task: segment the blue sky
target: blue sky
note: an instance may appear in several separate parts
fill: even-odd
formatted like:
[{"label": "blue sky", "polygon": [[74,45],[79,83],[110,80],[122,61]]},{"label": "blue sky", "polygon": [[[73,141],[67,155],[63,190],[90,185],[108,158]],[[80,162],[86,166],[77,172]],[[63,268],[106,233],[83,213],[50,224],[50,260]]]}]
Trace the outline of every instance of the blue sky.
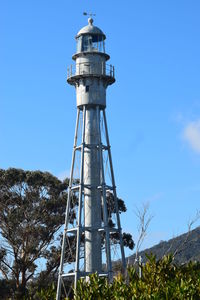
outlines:
[{"label": "blue sky", "polygon": [[107,89],[107,115],[118,194],[126,203],[128,210],[122,217],[123,228],[137,238],[137,222],[134,212],[135,207],[149,201],[151,212],[154,216],[145,241],[144,247],[175,236],[187,230],[187,224],[199,208],[200,188],[200,41],[200,2],[179,0],[155,1],[104,1],[74,1],[5,0],[0,3],[0,34],[1,38],[0,59],[0,168],[16,167],[27,169],[47,170],[60,177],[69,173],[76,115],[75,90],[66,83],[67,68],[72,62],[71,56],[75,51],[75,42],[74,37],[79,29],[87,24],[87,17],[83,16],[83,10],[96,13],[94,24],[100,27],[107,34],[106,51],[111,57],[110,62],[116,67],[116,83]]}]

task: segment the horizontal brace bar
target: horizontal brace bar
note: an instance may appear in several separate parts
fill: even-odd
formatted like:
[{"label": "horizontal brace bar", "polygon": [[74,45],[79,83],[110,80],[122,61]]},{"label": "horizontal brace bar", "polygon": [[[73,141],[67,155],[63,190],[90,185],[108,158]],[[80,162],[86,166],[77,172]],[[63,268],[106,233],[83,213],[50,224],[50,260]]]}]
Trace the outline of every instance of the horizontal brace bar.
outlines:
[{"label": "horizontal brace bar", "polygon": [[74,148],[76,150],[81,150],[82,146],[81,145]]},{"label": "horizontal brace bar", "polygon": [[[79,276],[83,278],[83,277],[88,276],[94,273],[90,272],[79,272]],[[70,277],[75,276],[75,272],[71,272],[73,273],[64,273],[60,276],[63,277]],[[106,278],[108,275],[108,273],[106,272],[104,273],[99,273],[98,276],[101,277],[105,276]]]},{"label": "horizontal brace bar", "polygon": [[74,190],[78,190],[80,186],[81,185],[75,185],[77,186],[72,186],[71,188],[72,192]]},{"label": "horizontal brace bar", "polygon": [[[82,230],[82,232],[85,231],[100,231],[98,232],[105,231],[106,229],[106,227],[90,227],[86,226],[88,227],[81,227],[79,228],[81,232]],[[67,228],[66,233],[76,233],[78,229],[78,228],[79,227],[77,227],[72,228],[68,229]],[[120,232],[120,229],[117,228],[107,227],[109,232],[111,233],[114,232]]]},{"label": "horizontal brace bar", "polygon": [[98,148],[99,148],[99,144],[85,144],[85,148],[93,149]]},{"label": "horizontal brace bar", "polygon": [[[114,190],[115,187],[110,186],[106,185],[105,184],[105,189],[108,190]],[[102,185],[101,185],[96,188],[101,189],[102,189]]]},{"label": "horizontal brace bar", "polygon": [[108,146],[102,145],[102,149],[105,150],[111,149],[110,148],[110,146]]},{"label": "horizontal brace bar", "polygon": [[73,273],[65,273],[61,274],[61,277],[68,277],[75,276],[75,273],[71,272]]},{"label": "horizontal brace bar", "polygon": [[113,190],[114,188],[114,187],[106,185],[107,186],[105,186],[107,190]]},{"label": "horizontal brace bar", "polygon": [[[87,148],[93,149],[96,148],[98,149],[99,148],[99,144],[88,144],[84,143],[84,147]],[[107,150],[111,147],[109,146],[107,146],[102,144],[101,147],[103,149]],[[75,149],[76,150],[81,150],[82,146],[83,145],[78,145],[80,146],[76,146]]]},{"label": "horizontal brace bar", "polygon": [[98,187],[94,185],[90,185],[86,184],[82,186],[85,188],[92,189],[94,189]]},{"label": "horizontal brace bar", "polygon": [[73,228],[71,228],[66,230],[66,233],[76,233],[77,231],[77,227]]},{"label": "horizontal brace bar", "polygon": [[[82,184],[83,188],[93,189],[92,188],[94,189],[99,187],[95,186],[97,185],[92,185]],[[74,190],[79,190],[80,186],[80,184],[79,184],[75,186],[72,186],[71,188],[72,192]]]},{"label": "horizontal brace bar", "polygon": [[[116,232],[120,232],[120,230],[116,228],[107,227],[109,229],[109,233]],[[99,228],[98,231],[101,231],[99,232],[104,231],[106,230],[106,227],[102,227],[103,228]]]},{"label": "horizontal brace bar", "polygon": [[[98,230],[96,231],[102,232],[106,230],[106,227],[101,227],[97,228],[93,227],[81,227],[79,228],[81,232],[86,231],[93,231]],[[120,233],[121,232],[121,228],[118,229],[118,228],[107,227],[109,232],[109,233],[118,232]],[[78,227],[75,227],[73,228],[68,229],[64,232],[69,233],[75,233],[75,235],[78,229]]]},{"label": "horizontal brace bar", "polygon": [[[88,276],[95,273],[90,272],[80,272],[80,277],[83,277]],[[108,274],[106,271],[105,273],[101,273],[97,274],[99,277],[108,276]]]},{"label": "horizontal brace bar", "polygon": [[[105,229],[105,227],[98,227],[94,228],[96,227],[83,226],[82,228],[82,225],[79,229],[79,230],[83,232],[84,231],[104,231]],[[78,228],[79,227],[76,227],[68,229],[67,228],[66,233],[76,233],[78,229]],[[115,232],[119,230],[115,228],[113,228],[107,227],[110,229]]]},{"label": "horizontal brace bar", "polygon": [[104,277],[102,276],[108,277],[108,273],[102,273],[97,275],[100,277]]}]

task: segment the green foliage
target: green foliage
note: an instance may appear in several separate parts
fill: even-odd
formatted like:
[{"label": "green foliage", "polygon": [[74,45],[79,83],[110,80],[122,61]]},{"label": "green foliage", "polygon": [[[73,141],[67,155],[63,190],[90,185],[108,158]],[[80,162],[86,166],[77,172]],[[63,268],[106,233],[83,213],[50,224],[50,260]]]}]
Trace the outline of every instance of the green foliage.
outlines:
[{"label": "green foliage", "polygon": [[56,290],[55,285],[52,285],[50,286],[46,289],[42,289],[36,293],[36,295],[34,297],[35,300],[44,300],[55,299],[56,297]]},{"label": "green foliage", "polygon": [[155,256],[150,255],[147,262],[142,268],[142,278],[140,279],[134,267],[130,267],[128,270],[128,279],[126,279],[120,274],[116,277],[114,279],[112,283],[108,283],[106,278],[100,278],[95,274],[91,275],[89,281],[81,280],[79,281],[76,293],[76,300],[81,300],[112,299],[121,300],[125,299],[140,300],[145,300],[150,299],[159,300],[163,299],[170,300],[193,300],[200,299],[200,263],[190,263],[184,266],[178,266],[174,264],[172,255],[165,256],[157,262]]},{"label": "green foliage", "polygon": [[[62,182],[48,172],[32,171],[34,172],[11,168],[7,170],[0,169],[0,234],[2,241],[0,249],[0,271],[7,281],[11,277],[15,280],[16,291],[15,294],[17,298],[21,300],[23,295],[27,293],[26,287],[29,280],[34,276],[37,266],[37,259],[47,256],[48,253],[52,252],[50,246],[60,228],[64,222],[66,202],[66,191],[68,186],[67,182]],[[50,267],[48,271],[51,271],[58,266],[59,257],[55,264],[51,263]]]},{"label": "green foliage", "polygon": [[34,296],[29,296],[27,295],[23,297],[23,300],[52,300],[56,298],[56,289],[55,284],[50,284],[52,285],[45,287],[47,288],[42,288],[37,291]]}]

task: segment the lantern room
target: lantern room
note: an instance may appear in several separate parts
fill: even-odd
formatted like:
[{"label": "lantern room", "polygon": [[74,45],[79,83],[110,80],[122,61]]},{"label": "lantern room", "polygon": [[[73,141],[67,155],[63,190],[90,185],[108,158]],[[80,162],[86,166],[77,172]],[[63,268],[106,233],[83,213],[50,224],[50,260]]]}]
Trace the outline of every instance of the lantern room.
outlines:
[{"label": "lantern room", "polygon": [[94,19],[90,18],[88,20],[88,25],[82,28],[78,33],[76,37],[77,43],[77,53],[84,52],[98,52],[105,53],[105,41],[106,37],[105,35],[98,27],[94,26],[93,25],[93,20]]}]

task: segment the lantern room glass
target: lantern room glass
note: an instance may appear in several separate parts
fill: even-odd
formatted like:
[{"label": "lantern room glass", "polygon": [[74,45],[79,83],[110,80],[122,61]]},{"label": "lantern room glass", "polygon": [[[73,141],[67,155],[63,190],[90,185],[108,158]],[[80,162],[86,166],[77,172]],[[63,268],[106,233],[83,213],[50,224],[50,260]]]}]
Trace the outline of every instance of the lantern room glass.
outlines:
[{"label": "lantern room glass", "polygon": [[81,35],[81,36],[77,38],[77,53],[84,52],[91,52],[95,51],[97,52],[101,52],[105,53],[105,46],[104,37],[101,35],[91,35],[87,34],[85,35]]}]

